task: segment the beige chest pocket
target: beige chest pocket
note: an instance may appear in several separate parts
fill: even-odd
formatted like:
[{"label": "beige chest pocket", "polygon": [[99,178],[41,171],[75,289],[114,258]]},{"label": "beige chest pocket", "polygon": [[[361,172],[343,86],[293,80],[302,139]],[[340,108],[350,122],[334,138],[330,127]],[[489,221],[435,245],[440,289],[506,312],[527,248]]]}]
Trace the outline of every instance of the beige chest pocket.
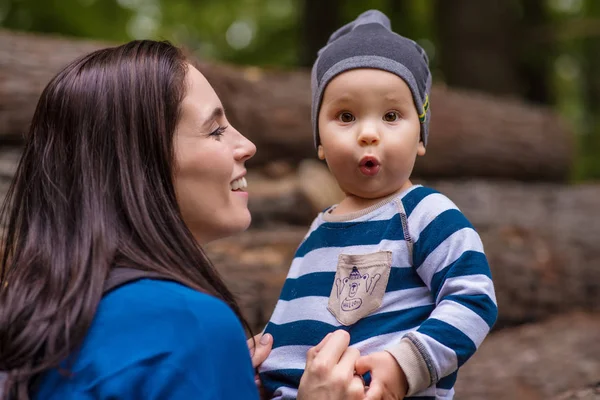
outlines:
[{"label": "beige chest pocket", "polygon": [[358,255],[341,254],[338,258],[336,273],[328,304],[328,309],[342,325],[351,325],[379,308],[385,293],[390,273],[392,253],[388,250],[374,253]]}]

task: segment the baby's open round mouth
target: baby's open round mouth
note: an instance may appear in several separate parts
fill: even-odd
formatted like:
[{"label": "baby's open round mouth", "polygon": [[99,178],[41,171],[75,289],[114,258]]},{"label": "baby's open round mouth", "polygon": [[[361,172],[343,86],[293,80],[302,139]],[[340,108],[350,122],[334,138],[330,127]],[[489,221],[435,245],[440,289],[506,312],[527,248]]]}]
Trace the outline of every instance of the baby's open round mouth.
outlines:
[{"label": "baby's open round mouth", "polygon": [[366,167],[371,168],[376,165],[375,164],[372,160],[369,160],[364,163],[364,164]]},{"label": "baby's open round mouth", "polygon": [[380,165],[380,163],[377,158],[373,156],[368,155],[363,157],[360,161],[359,166],[362,167],[372,168]]},{"label": "baby's open round mouth", "polygon": [[369,176],[373,176],[377,175],[380,169],[380,164],[377,158],[373,156],[366,156],[361,159],[361,161],[359,165],[359,169],[363,175]]}]

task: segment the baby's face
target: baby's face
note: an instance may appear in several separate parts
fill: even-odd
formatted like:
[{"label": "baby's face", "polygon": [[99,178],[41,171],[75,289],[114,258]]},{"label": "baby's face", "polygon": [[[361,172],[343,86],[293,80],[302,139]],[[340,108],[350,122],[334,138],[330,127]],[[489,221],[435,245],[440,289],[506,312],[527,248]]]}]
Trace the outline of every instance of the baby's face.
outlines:
[{"label": "baby's face", "polygon": [[396,75],[385,71],[374,69],[355,69],[340,74],[331,81],[325,90],[318,121],[320,138],[319,157],[325,160],[345,193],[367,199],[375,199],[387,196],[411,185],[409,178],[412,172],[417,155],[425,155],[425,148],[420,139],[420,122],[410,89],[404,81]]}]

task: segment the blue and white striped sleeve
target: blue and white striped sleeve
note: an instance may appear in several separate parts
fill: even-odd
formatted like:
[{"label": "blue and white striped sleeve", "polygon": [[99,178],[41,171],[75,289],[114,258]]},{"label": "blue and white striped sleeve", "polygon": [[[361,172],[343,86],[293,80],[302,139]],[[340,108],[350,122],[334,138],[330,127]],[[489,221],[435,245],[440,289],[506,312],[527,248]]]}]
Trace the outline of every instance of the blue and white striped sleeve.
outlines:
[{"label": "blue and white striped sleeve", "polygon": [[415,205],[408,217],[408,224],[413,243],[412,265],[432,293],[436,307],[425,322],[416,330],[407,334],[396,348],[391,351],[407,374],[409,385],[409,396],[444,379],[451,387],[456,379],[456,372],[475,352],[496,321],[498,311],[491,274],[480,237],[471,224],[458,208],[446,196],[428,189],[428,193]]}]

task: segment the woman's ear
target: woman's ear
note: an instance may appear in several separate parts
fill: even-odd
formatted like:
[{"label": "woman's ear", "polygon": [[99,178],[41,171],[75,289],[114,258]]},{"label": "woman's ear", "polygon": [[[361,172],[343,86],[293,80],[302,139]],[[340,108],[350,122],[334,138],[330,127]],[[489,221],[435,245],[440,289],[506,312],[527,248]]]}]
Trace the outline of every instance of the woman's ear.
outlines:
[{"label": "woman's ear", "polygon": [[424,156],[426,153],[426,149],[424,144],[423,141],[420,141],[418,145],[417,154],[419,156]]},{"label": "woman's ear", "polygon": [[321,160],[325,160],[325,156],[323,147],[324,146],[320,145],[318,147],[318,158]]}]

